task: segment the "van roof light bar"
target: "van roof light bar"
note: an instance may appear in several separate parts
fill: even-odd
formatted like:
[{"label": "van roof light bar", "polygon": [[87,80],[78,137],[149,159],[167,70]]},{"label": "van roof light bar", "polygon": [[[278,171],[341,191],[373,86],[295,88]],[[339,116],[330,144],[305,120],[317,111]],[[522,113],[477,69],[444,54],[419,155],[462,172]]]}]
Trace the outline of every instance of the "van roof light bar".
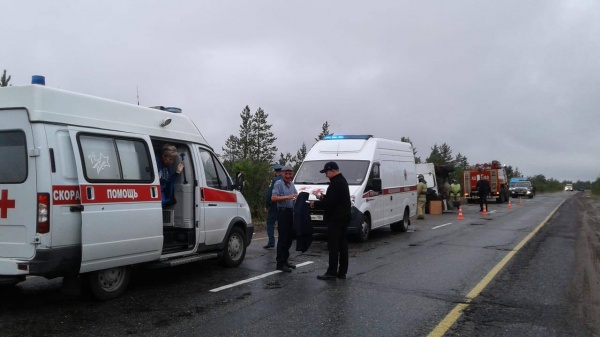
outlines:
[{"label": "van roof light bar", "polygon": [[368,139],[374,137],[371,135],[326,135],[328,136],[324,136],[323,140],[330,140],[349,139]]}]

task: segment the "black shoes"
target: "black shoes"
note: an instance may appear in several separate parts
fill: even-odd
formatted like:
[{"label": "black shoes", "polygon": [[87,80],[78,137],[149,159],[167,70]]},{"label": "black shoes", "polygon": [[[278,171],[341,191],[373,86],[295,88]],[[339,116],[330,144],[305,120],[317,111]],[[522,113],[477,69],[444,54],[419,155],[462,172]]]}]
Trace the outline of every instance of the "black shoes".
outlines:
[{"label": "black shoes", "polygon": [[291,263],[287,262],[286,261],[285,266],[292,269],[296,269],[296,265],[295,265]]},{"label": "black shoes", "polygon": [[339,279],[346,279],[346,274],[338,274],[337,277]]},{"label": "black shoes", "polygon": [[[285,265],[281,265],[283,266],[279,266],[275,269],[278,270],[279,270],[283,272],[288,272],[288,273],[292,271],[293,270],[289,267]],[[295,269],[295,266],[294,267]]]},{"label": "black shoes", "polygon": [[268,244],[262,247],[265,249],[270,249],[274,248],[274,245]]},{"label": "black shoes", "polygon": [[322,280],[335,280],[337,277],[334,275],[329,274],[325,273],[327,274],[319,275],[318,274],[317,279]]}]

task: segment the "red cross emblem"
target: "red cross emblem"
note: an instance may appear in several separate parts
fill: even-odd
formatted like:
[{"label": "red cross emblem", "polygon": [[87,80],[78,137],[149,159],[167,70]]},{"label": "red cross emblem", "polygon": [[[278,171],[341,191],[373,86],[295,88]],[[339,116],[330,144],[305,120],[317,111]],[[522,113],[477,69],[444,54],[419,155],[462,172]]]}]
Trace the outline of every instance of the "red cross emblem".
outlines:
[{"label": "red cross emblem", "polygon": [[0,200],[0,218],[7,218],[8,214],[8,209],[11,208],[15,208],[15,200],[9,200],[8,197],[8,190],[3,190],[1,191]]}]

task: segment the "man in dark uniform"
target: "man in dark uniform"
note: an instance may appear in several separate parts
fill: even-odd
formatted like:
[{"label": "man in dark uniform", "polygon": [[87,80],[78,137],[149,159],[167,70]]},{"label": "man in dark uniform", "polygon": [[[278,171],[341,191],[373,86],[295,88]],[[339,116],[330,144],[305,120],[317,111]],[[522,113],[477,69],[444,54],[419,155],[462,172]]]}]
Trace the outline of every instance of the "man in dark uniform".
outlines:
[{"label": "man in dark uniform", "polygon": [[278,231],[279,235],[277,243],[276,269],[285,272],[290,272],[297,267],[288,262],[289,255],[289,250],[292,244],[293,238],[293,215],[294,201],[298,194],[292,181],[293,175],[293,169],[289,166],[285,166],[281,169],[283,179],[276,181],[274,185],[271,200],[277,203],[278,211],[277,215]]},{"label": "man in dark uniform", "polygon": [[273,187],[276,181],[282,179],[281,174],[282,165],[276,163],[273,167],[274,172],[274,176],[265,197],[265,211],[267,212],[267,216],[266,223],[267,227],[268,243],[262,248],[268,249],[272,249],[275,245],[275,238],[274,233],[275,223],[277,219],[277,203],[271,201],[271,196],[272,198]]},{"label": "man in dark uniform", "polygon": [[347,230],[351,217],[351,203],[348,182],[340,172],[337,163],[333,162],[328,162],[320,172],[325,173],[330,182],[325,195],[322,194],[316,195],[319,201],[313,202],[324,209],[324,221],[328,227],[328,237],[329,265],[325,274],[316,277],[321,280],[332,280],[338,278],[345,280],[348,268],[348,253]]},{"label": "man in dark uniform", "polygon": [[488,181],[488,177],[482,174],[482,178],[477,182],[476,187],[476,188],[478,192],[480,207],[480,212],[483,212],[484,208],[483,204],[485,204],[485,208],[487,211],[487,198],[490,192],[490,186]]}]

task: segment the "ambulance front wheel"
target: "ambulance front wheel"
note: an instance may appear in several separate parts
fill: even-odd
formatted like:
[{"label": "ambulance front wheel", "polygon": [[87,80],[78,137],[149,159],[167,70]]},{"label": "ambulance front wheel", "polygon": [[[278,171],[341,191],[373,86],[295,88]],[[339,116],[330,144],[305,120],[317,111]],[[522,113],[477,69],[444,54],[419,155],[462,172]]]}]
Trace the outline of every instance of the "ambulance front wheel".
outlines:
[{"label": "ambulance front wheel", "polygon": [[226,241],[222,257],[222,264],[227,267],[235,267],[239,266],[242,262],[245,256],[246,248],[243,231],[238,227],[233,227]]},{"label": "ambulance front wheel", "polygon": [[368,239],[371,227],[369,216],[367,214],[363,214],[363,219],[361,223],[360,227],[355,237],[356,237],[356,241],[361,242],[366,242]]},{"label": "ambulance front wheel", "polygon": [[131,268],[127,266],[118,267],[92,272],[87,275],[89,289],[92,295],[97,299],[101,301],[107,301],[121,296],[125,291],[131,278]]}]

